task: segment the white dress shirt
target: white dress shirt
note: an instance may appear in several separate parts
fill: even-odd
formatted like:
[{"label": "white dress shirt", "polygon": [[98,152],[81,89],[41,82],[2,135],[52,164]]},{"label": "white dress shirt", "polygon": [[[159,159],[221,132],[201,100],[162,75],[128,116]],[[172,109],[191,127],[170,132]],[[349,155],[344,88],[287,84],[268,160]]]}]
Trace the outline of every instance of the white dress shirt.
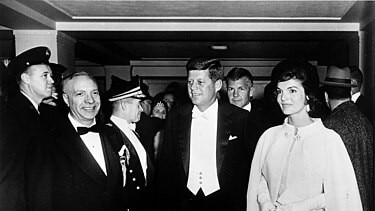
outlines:
[{"label": "white dress shirt", "polygon": [[241,108],[244,109],[250,112],[251,110],[251,102],[248,103],[248,104]]},{"label": "white dress shirt", "polygon": [[189,172],[188,178],[187,187],[192,193],[196,195],[200,188],[201,188],[205,196],[206,196],[220,189],[217,172],[216,159],[216,147],[217,125],[218,102],[216,100],[210,107],[203,112],[200,112],[198,108],[194,105],[193,111],[193,115],[191,127]]},{"label": "white dress shirt", "polygon": [[[99,133],[95,133],[90,131],[89,132],[83,135],[79,135],[87,148],[98,164],[106,175],[107,175],[106,166],[102,145]],[[68,117],[69,119],[76,131],[77,131],[77,127],[88,127],[84,125],[80,123],[73,118],[69,112]],[[90,127],[96,124],[95,119],[93,124],[89,126]]]},{"label": "white dress shirt", "polygon": [[147,178],[146,169],[147,171],[147,154],[143,146],[138,138],[135,134],[135,131],[132,130],[134,124],[130,124],[125,120],[121,118],[112,115],[110,118],[113,123],[117,125],[116,126],[120,128],[120,129],[128,138],[135,149],[138,155],[142,168],[144,175],[145,178]]},{"label": "white dress shirt", "polygon": [[354,94],[353,94],[351,98],[351,99],[355,104],[356,102],[361,94],[362,93],[358,92]]}]

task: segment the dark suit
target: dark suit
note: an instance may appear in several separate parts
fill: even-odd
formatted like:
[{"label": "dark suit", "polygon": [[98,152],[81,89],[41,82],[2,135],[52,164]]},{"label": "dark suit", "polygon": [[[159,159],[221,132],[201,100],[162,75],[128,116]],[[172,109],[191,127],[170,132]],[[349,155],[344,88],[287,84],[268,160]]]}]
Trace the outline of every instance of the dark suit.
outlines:
[{"label": "dark suit", "polygon": [[111,135],[114,137],[121,137],[120,139],[116,138],[112,138],[112,144],[114,148],[118,153],[124,144],[127,148],[130,155],[129,160],[127,165],[126,178],[126,184],[122,192],[123,196],[123,200],[125,203],[125,208],[132,210],[146,210],[153,206],[152,199],[152,189],[154,177],[154,168],[153,163],[148,153],[150,151],[143,145],[147,154],[147,168],[146,172],[147,178],[145,178],[139,157],[135,148],[127,136],[111,121],[107,126],[112,127],[115,132]]},{"label": "dark suit", "polygon": [[[168,118],[165,129],[164,140],[161,151],[156,180],[158,197],[161,209],[192,210],[198,209],[203,210],[245,210],[246,206],[246,195],[254,143],[258,137],[249,133],[251,128],[247,111],[227,103],[221,103],[219,100],[217,126],[217,143],[216,147],[217,171],[220,188],[221,189],[203,198],[197,207],[193,202],[195,197],[187,188],[187,182],[189,170],[190,142],[190,131],[192,119],[192,104],[183,106],[171,112]],[[229,136],[238,137],[233,140],[229,140]]]},{"label": "dark suit", "polygon": [[121,202],[120,193],[122,185],[122,175],[119,157],[116,151],[112,148],[110,138],[108,133],[109,131],[102,126],[99,127],[99,131],[105,160],[107,176],[102,170],[95,160],[72,125],[66,115],[56,122],[56,126],[52,132],[54,135],[54,140],[51,141],[50,149],[52,157],[51,164],[53,189],[52,192],[52,206],[53,210],[60,210],[64,211],[69,210],[95,210],[99,211],[110,210],[120,210],[120,206]]},{"label": "dark suit", "polygon": [[[38,181],[32,181],[27,185],[31,175],[40,173],[41,169],[35,165],[36,156],[43,156],[37,149],[44,138],[44,128],[42,124],[41,118],[34,106],[24,95],[19,92],[9,102],[3,113],[1,115],[2,120],[0,142],[0,210],[4,211],[9,210],[15,211],[24,210],[28,207],[29,199],[27,199],[27,188],[34,188]],[[36,193],[37,189],[33,191]]]},{"label": "dark suit", "polygon": [[356,102],[355,103],[358,107],[361,112],[367,117],[369,121],[373,124],[374,118],[372,115],[372,109],[370,100],[368,98],[361,94],[358,98]]},{"label": "dark suit", "polygon": [[360,111],[353,101],[348,101],[342,103],[336,107],[324,121],[324,125],[328,128],[332,129],[339,134],[346,147],[354,169],[360,193],[363,210],[367,211],[374,210],[374,142],[373,129],[370,122],[368,120]]},{"label": "dark suit", "polygon": [[[259,138],[263,133],[264,131],[273,126],[275,126],[271,121],[265,114],[263,109],[260,104],[259,101],[252,101],[251,104],[251,109],[249,114],[251,131],[252,135]],[[254,152],[258,140],[256,140],[254,147],[253,145]]]},{"label": "dark suit", "polygon": [[150,117],[146,115],[146,114],[142,112],[140,121],[136,123],[136,130],[140,137],[140,140],[142,144],[145,148],[152,161],[154,161],[154,155],[155,151],[154,144],[154,138],[157,132],[161,130],[164,126],[165,120],[155,117]]}]

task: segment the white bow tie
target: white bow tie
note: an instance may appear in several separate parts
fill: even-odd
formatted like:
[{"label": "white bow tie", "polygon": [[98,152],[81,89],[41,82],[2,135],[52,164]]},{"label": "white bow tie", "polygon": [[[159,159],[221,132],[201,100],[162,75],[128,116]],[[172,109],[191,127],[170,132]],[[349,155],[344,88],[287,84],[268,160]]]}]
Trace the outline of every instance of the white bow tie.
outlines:
[{"label": "white bow tie", "polygon": [[198,118],[203,118],[208,119],[208,114],[207,114],[203,112],[193,110],[192,117],[193,119]]}]

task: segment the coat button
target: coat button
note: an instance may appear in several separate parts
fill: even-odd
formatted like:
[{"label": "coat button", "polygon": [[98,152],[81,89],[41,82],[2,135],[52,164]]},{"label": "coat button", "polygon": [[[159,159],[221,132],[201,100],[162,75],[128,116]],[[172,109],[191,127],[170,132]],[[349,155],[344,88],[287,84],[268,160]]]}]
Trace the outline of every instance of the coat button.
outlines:
[{"label": "coat button", "polygon": [[133,170],[130,169],[129,172],[132,173],[133,173]]},{"label": "coat button", "polygon": [[133,181],[136,181],[136,178],[132,178]]},{"label": "coat button", "polygon": [[139,190],[140,188],[141,187],[137,186],[136,189]]}]

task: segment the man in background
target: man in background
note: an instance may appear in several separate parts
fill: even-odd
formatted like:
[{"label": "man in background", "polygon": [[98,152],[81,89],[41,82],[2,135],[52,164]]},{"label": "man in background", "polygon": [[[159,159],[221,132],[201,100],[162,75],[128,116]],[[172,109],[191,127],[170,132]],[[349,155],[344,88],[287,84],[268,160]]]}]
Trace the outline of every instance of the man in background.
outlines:
[{"label": "man in background", "polygon": [[253,86],[253,77],[249,70],[243,68],[233,67],[228,73],[226,77],[227,91],[228,98],[230,103],[236,106],[246,110],[250,112],[250,116],[254,121],[258,123],[257,128],[253,128],[253,133],[255,132],[259,133],[259,136],[267,129],[271,126],[271,124],[267,117],[263,113],[263,111],[260,105],[261,104],[253,103],[253,97],[255,89]]},{"label": "man in background", "polygon": [[370,100],[365,96],[361,93],[361,89],[363,82],[363,75],[360,69],[356,66],[349,66],[351,75],[351,81],[352,85],[355,85],[351,88],[352,98],[351,96],[352,101],[356,104],[361,112],[373,123],[374,119],[373,119]]},{"label": "man in background", "polygon": [[[39,173],[44,169],[39,169],[39,165],[34,165],[37,156],[41,155],[37,149],[41,144],[44,137],[45,128],[42,119],[40,115],[39,106],[43,99],[51,96],[52,92],[53,82],[51,69],[49,66],[49,60],[51,53],[47,47],[42,46],[30,49],[24,52],[12,59],[8,67],[14,79],[13,83],[17,82],[19,90],[12,90],[16,93],[10,100],[6,106],[5,111],[1,114],[0,145],[0,210],[5,211],[9,210],[14,211],[28,210],[33,202],[27,196],[28,191],[36,187],[38,181],[32,180],[28,180],[34,175]],[[35,191],[30,194],[34,195]]]},{"label": "man in background", "polygon": [[332,129],[340,135],[345,145],[352,162],[355,172],[364,211],[372,211],[374,207],[374,145],[373,129],[369,121],[358,108],[351,99],[351,87],[353,86],[351,83],[350,69],[346,67],[344,68],[340,68],[336,66],[329,66],[327,72],[326,78],[322,83],[324,87],[331,112],[324,121],[324,125],[328,128]]}]

